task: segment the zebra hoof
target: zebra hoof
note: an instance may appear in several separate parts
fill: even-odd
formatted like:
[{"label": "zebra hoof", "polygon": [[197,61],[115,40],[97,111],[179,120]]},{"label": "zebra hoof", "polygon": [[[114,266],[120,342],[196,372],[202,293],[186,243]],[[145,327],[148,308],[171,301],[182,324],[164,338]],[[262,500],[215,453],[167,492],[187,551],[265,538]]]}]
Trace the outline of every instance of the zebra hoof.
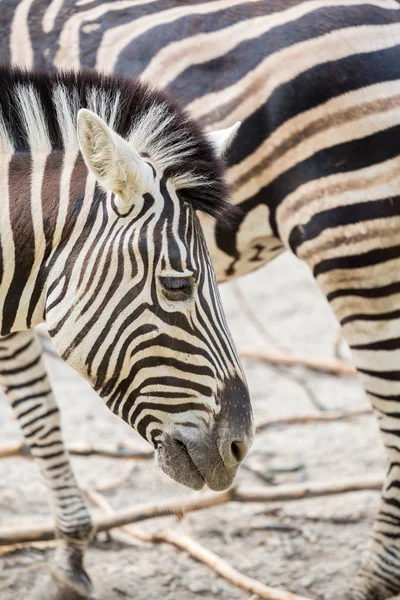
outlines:
[{"label": "zebra hoof", "polygon": [[[53,572],[45,577],[34,590],[32,600],[96,600],[92,593],[92,585],[89,577],[83,569],[79,574],[75,573],[73,578],[66,578],[65,573],[61,573],[57,570],[53,570]],[[69,577],[72,574],[68,573]]]}]

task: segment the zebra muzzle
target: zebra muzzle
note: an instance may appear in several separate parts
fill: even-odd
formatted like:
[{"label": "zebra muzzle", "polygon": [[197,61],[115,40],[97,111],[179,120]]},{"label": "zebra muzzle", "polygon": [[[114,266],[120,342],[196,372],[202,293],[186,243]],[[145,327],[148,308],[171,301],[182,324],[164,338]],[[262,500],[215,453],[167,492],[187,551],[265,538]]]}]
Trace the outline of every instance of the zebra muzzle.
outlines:
[{"label": "zebra muzzle", "polygon": [[[225,390],[221,398],[222,403],[220,413],[215,417],[211,426],[207,429],[181,426],[177,423],[164,431],[157,449],[157,461],[163,471],[176,481],[198,491],[206,484],[215,491],[220,491],[228,488],[232,483],[239,467],[246,455],[254,438],[254,426],[250,403],[247,395],[232,394],[233,390],[238,391],[238,383],[225,386]],[[244,386],[239,391],[243,392]]]}]

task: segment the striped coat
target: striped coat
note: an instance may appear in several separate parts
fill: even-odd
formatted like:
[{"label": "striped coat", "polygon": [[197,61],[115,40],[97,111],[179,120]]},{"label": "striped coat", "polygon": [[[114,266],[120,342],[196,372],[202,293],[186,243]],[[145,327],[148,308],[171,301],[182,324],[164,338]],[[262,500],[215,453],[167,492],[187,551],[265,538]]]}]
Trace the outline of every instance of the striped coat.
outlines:
[{"label": "striped coat", "polygon": [[244,122],[227,157],[233,200],[242,209],[230,231],[224,230],[224,215],[204,226],[219,281],[252,271],[288,248],[306,261],[343,327],[364,387],[377,413],[390,465],[368,556],[347,598],[353,600],[382,600],[400,591],[400,433],[398,404],[400,400],[400,211],[400,3],[396,0],[226,0],[181,2],[168,0],[118,0],[114,2],[22,0],[15,11],[13,1],[2,0],[2,21],[5,34],[0,41],[1,57],[28,65],[57,66],[88,65],[154,80],[179,95],[203,124],[212,130],[240,121]]}]

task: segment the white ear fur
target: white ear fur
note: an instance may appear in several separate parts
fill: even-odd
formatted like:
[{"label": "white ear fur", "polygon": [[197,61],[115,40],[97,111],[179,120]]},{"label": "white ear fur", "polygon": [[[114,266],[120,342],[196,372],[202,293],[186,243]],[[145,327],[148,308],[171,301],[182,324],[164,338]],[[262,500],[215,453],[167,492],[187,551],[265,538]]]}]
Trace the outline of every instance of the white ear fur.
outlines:
[{"label": "white ear fur", "polygon": [[222,157],[226,152],[230,146],[242,122],[238,121],[231,127],[215,131],[209,132],[207,134],[209,140],[212,144],[218,155]]},{"label": "white ear fur", "polygon": [[147,191],[151,190],[153,182],[153,174],[151,168],[129,144],[116,133],[111,130],[102,119],[92,112],[86,109],[81,109],[78,113],[77,131],[79,144],[83,157],[88,168],[103,187],[117,195],[127,202],[133,199],[135,195],[142,195]]}]

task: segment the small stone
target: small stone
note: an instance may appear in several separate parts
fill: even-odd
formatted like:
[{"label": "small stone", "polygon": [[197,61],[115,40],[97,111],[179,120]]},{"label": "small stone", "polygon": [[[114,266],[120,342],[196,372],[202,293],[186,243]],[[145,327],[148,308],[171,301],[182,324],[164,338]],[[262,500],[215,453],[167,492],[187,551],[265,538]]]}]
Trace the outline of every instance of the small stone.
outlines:
[{"label": "small stone", "polygon": [[308,575],[304,577],[300,580],[301,587],[302,586],[306,588],[310,587],[315,581],[315,577],[311,575]]}]

